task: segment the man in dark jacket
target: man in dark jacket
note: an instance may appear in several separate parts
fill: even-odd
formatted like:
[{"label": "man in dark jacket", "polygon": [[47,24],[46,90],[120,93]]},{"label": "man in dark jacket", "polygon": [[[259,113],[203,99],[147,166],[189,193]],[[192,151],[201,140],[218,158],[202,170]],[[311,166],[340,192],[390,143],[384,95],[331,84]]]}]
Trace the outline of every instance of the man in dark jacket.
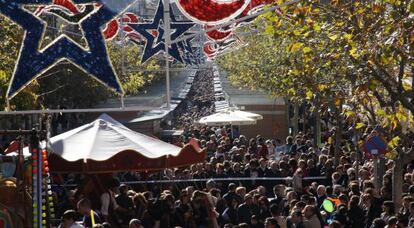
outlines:
[{"label": "man in dark jacket", "polygon": [[379,218],[381,215],[382,208],[382,204],[381,200],[373,196],[372,191],[368,191],[370,190],[368,189],[364,192],[366,192],[363,197],[363,201],[367,208],[365,211],[365,221],[364,223],[366,228],[369,228],[372,224],[372,223],[375,218]]},{"label": "man in dark jacket", "polygon": [[238,195],[236,193],[236,188],[237,188],[236,184],[232,183],[231,182],[228,186],[228,193],[226,193],[223,197],[224,200],[225,198],[227,205],[227,207],[231,207],[231,203],[234,198],[239,204],[242,203],[243,199]]},{"label": "man in dark jacket", "polygon": [[246,223],[250,225],[251,221],[251,218],[257,210],[254,210],[254,207],[257,206],[253,204],[253,198],[250,194],[246,194],[244,198],[245,200],[245,202],[238,207],[238,212],[239,218],[241,223]]}]

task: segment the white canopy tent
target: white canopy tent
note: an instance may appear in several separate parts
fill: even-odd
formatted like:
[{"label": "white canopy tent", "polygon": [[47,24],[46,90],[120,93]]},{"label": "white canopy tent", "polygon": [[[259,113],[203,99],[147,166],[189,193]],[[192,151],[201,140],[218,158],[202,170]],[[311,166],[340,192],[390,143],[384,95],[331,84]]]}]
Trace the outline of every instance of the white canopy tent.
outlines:
[{"label": "white canopy tent", "polygon": [[[47,146],[43,141],[41,146],[46,148],[50,152],[49,159],[49,163],[53,172],[79,172],[98,173],[119,172],[117,171],[159,170],[167,168],[185,166],[203,161],[206,155],[206,151],[201,149],[197,141],[192,140],[182,148],[176,146],[162,141],[158,139],[133,131],[124,126],[106,114],[102,114],[99,118],[90,123],[51,138]],[[23,151],[24,156],[31,156],[26,146]],[[13,155],[18,153],[10,153]]]},{"label": "white canopy tent", "polygon": [[206,155],[206,151],[201,149],[197,141],[192,140],[182,148],[176,146],[162,141],[158,139],[133,131],[127,128],[104,113],[95,121],[54,137],[50,139],[50,150],[51,152],[49,161],[53,172],[77,172],[102,173],[126,171],[155,170],[161,170],[167,168],[185,166],[204,161]]},{"label": "white canopy tent", "polygon": [[127,128],[106,114],[102,114],[99,118],[92,122],[54,137],[50,139],[50,146],[53,153],[68,161],[72,161],[92,159],[96,161],[102,161],[107,160],[120,152],[128,150],[136,151],[148,158],[155,158],[167,155],[177,156],[180,152],[181,148],[176,146],[131,130]]},{"label": "white canopy tent", "polygon": [[233,125],[239,126],[244,125],[251,125],[256,124],[256,120],[244,116],[238,115],[236,113],[226,111],[228,112],[220,112],[204,117],[200,119],[199,123],[208,125],[209,126]]},{"label": "white canopy tent", "polygon": [[263,116],[262,115],[250,112],[238,110],[236,109],[232,109],[234,110],[229,109],[228,111],[235,114],[236,115],[252,119],[257,120],[262,120],[263,118]]}]

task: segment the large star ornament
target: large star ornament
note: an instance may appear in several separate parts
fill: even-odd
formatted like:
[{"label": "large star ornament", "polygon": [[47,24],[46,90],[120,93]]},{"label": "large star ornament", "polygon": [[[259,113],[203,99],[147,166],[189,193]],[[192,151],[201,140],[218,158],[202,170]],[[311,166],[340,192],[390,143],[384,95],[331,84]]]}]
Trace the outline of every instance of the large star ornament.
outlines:
[{"label": "large star ornament", "polygon": [[[165,34],[163,14],[164,10],[164,6],[161,0],[159,3],[156,13],[152,22],[148,23],[134,23],[128,24],[131,28],[141,35],[146,41],[141,61],[143,63],[153,56],[161,52],[165,52],[165,35],[171,35],[171,41],[173,41],[187,32],[191,28],[196,24],[188,21],[178,22],[175,18],[171,6],[170,6],[170,26],[171,34]],[[177,42],[169,45],[168,50],[168,54],[176,60],[180,62],[184,62],[183,61]]]},{"label": "large star ornament", "polygon": [[32,81],[60,62],[66,59],[108,87],[113,89],[117,92],[122,94],[122,89],[107,53],[106,43],[101,30],[107,23],[117,16],[125,9],[132,4],[134,0],[63,0],[75,4],[95,4],[96,8],[95,10],[83,16],[79,22],[79,26],[82,32],[88,48],[86,49],[76,42],[67,36],[63,34],[58,37],[51,43],[43,49],[40,48],[44,33],[47,26],[46,22],[25,8],[25,6],[50,6],[61,0],[0,0],[0,13],[9,18],[22,27],[25,31],[24,38],[11,82],[7,94],[8,99],[12,98],[20,91]]}]

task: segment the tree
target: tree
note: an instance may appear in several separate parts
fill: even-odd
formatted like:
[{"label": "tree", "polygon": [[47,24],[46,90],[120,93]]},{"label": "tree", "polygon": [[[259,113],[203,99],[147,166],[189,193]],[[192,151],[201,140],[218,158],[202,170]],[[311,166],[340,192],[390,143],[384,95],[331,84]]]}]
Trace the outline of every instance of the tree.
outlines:
[{"label": "tree", "polygon": [[[388,153],[389,158],[397,156],[397,167],[402,168],[404,161],[411,161],[414,157],[414,153],[409,154],[400,152],[412,146],[412,142],[403,126],[413,126],[414,98],[413,86],[414,70],[414,0],[350,1],[333,0],[329,3],[311,0],[292,6],[282,8],[278,13],[266,13],[258,23],[260,29],[262,20],[266,22],[264,35],[246,37],[251,46],[222,58],[221,65],[230,72],[231,77],[236,83],[266,90],[275,95],[288,95],[292,99],[305,100],[306,98],[319,108],[326,111],[327,107],[333,108],[337,117],[344,103],[350,107],[342,113],[354,124],[354,128],[362,128],[370,125],[378,128],[388,140],[391,149],[395,148],[400,153]],[[399,169],[395,179],[401,180],[402,169]],[[336,122],[341,123],[339,117]],[[393,199],[399,201],[400,197]]]},{"label": "tree", "polygon": [[[9,82],[14,69],[15,62],[17,58],[19,50],[22,40],[22,32],[20,28],[16,25],[6,18],[0,16],[0,40],[2,41],[0,44],[0,104],[0,110],[4,110],[6,102],[5,103],[5,98]],[[32,109],[37,107],[37,96],[35,95],[37,88],[36,83],[33,83],[29,88],[25,90],[14,99],[10,104],[12,108],[18,107],[24,109]]]}]

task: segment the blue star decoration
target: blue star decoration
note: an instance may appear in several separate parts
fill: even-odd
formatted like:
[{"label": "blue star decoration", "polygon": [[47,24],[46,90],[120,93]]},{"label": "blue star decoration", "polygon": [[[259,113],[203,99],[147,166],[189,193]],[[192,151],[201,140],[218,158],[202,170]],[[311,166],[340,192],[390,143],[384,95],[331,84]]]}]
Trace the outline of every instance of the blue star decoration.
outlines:
[{"label": "blue star decoration", "polygon": [[59,36],[54,41],[44,48],[40,50],[42,39],[47,26],[47,23],[23,7],[28,6],[46,6],[55,4],[53,0],[0,0],[0,13],[7,17],[19,25],[25,30],[24,39],[7,94],[7,98],[11,99],[20,91],[31,82],[57,64],[65,59],[77,66],[103,84],[121,94],[123,93],[122,89],[108,55],[105,40],[102,33],[101,28],[111,20],[120,15],[121,12],[132,4],[134,0],[120,0],[116,1],[108,0],[70,0],[74,4],[95,4],[96,9],[83,16],[79,22],[79,26],[87,43],[88,49],[85,49],[75,41],[63,34]]},{"label": "blue star decoration", "polygon": [[[193,46],[192,48],[191,41],[196,37],[192,36],[191,37],[177,43],[177,44],[181,51],[186,52],[192,53],[194,52],[193,50]],[[189,34],[184,34],[186,35],[190,35],[193,33],[187,33]]]},{"label": "blue star decoration", "polygon": [[[141,60],[142,64],[150,58],[159,53],[165,51],[164,22],[163,16],[164,6],[160,0],[157,10],[153,19],[151,23],[146,23],[128,24],[131,28],[144,37],[146,41],[144,49]],[[171,5],[170,7],[170,17],[171,41],[173,41],[179,37],[184,34],[191,28],[196,24],[189,21],[185,21],[179,22],[175,19]],[[183,62],[178,43],[174,43],[169,45],[168,50],[168,54],[176,60],[180,62]]]},{"label": "blue star decoration", "polygon": [[[203,63],[203,59],[202,56],[204,55],[200,55],[200,48],[194,47],[192,46],[191,41],[196,37],[192,36],[191,37],[187,39],[177,43],[182,53],[183,63],[187,65],[199,65]],[[191,33],[189,33],[185,35],[191,35]]]}]

